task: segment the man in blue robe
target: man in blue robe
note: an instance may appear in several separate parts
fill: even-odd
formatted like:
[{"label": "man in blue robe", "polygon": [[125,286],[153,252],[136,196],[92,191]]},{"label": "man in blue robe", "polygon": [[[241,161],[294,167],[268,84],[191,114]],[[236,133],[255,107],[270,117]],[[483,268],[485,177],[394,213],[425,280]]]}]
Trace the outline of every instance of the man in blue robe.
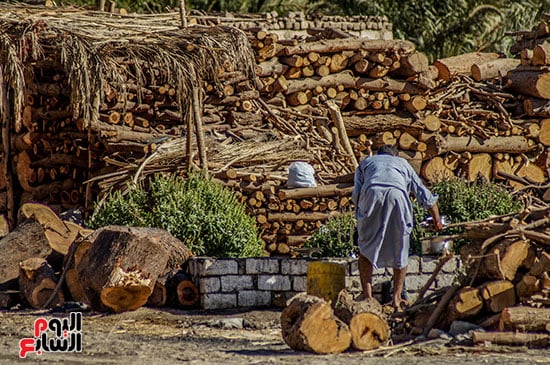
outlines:
[{"label": "man in blue robe", "polygon": [[376,155],[364,159],[355,171],[352,199],[356,208],[357,227],[359,252],[359,270],[361,282],[365,299],[372,298],[372,268],[393,267],[393,287],[392,304],[396,309],[401,309],[403,304],[402,293],[408,263],[409,239],[413,224],[413,211],[409,193],[412,193],[419,203],[428,210],[433,219],[435,228],[438,232],[442,227],[437,203],[438,195],[432,193],[425,187],[417,174],[405,159],[397,156],[398,152],[395,147],[387,145],[381,147]]}]

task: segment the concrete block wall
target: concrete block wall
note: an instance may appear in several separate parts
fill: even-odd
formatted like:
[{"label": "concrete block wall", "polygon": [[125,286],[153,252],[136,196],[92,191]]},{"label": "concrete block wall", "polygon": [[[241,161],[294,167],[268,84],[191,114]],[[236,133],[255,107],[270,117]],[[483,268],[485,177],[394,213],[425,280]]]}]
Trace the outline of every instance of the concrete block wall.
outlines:
[{"label": "concrete block wall", "polygon": [[[264,258],[244,258],[240,259],[226,258],[194,257],[189,260],[188,272],[197,286],[201,297],[200,304],[202,309],[220,309],[262,307],[284,307],[287,300],[298,293],[307,291],[307,270],[309,262],[318,261],[338,262],[345,267],[346,276],[345,280],[346,288],[354,294],[359,294],[361,290],[357,258],[333,258],[319,259],[268,257]],[[408,270],[405,282],[409,299],[414,300],[418,292],[427,281],[435,268],[439,257],[431,256],[410,256]],[[460,260],[456,257],[446,263],[430,290],[447,286],[451,284],[460,265]],[[373,273],[373,294],[382,301],[382,285],[391,283],[391,269],[375,269]]]}]

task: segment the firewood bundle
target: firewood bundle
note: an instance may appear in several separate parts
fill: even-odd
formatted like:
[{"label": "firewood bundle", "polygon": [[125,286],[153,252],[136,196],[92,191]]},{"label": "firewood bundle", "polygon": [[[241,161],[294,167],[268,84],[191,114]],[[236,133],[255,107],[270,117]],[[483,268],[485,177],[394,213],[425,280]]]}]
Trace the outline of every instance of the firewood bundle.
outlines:
[{"label": "firewood bundle", "polygon": [[[465,224],[463,237],[468,237],[472,242],[460,248],[463,267],[463,276],[457,278],[457,283],[443,291],[433,293],[424,298],[422,293],[413,306],[406,311],[413,313],[408,323],[411,333],[426,334],[434,327],[446,330],[456,321],[475,323],[489,332],[475,332],[473,337],[475,343],[491,342],[501,345],[523,345],[531,347],[547,347],[550,339],[548,332],[548,320],[550,301],[550,214],[549,208],[540,208],[525,211],[517,216],[504,216],[493,219]],[[436,297],[436,303],[427,304]]]}]

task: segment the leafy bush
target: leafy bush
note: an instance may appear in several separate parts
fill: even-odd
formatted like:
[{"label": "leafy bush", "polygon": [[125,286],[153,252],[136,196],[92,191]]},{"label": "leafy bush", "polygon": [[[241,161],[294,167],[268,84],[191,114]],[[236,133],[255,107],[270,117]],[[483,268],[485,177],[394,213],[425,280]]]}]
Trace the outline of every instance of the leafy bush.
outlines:
[{"label": "leafy bush", "polygon": [[[454,223],[478,220],[487,218],[493,215],[502,215],[517,212],[521,207],[521,202],[515,199],[502,185],[478,180],[471,182],[456,177],[434,184],[430,190],[439,195],[439,202],[440,214],[447,216],[447,223]],[[428,212],[415,203],[414,207],[415,225],[411,238],[411,248],[414,253],[420,253],[420,239],[434,234],[420,230],[419,223],[428,216]],[[461,229],[450,229],[445,231],[445,234],[459,233]],[[465,242],[456,240],[455,247],[459,246]]]},{"label": "leafy bush", "polygon": [[326,223],[304,243],[303,247],[310,248],[317,248],[320,250],[314,255],[321,257],[343,257],[356,256],[359,250],[354,242],[354,235],[357,225],[353,214],[345,214],[338,217],[328,219]]},{"label": "leafy bush", "polygon": [[97,212],[87,224],[90,228],[97,228],[111,224],[133,226],[145,226],[161,228],[166,230],[182,241],[197,255],[224,257],[250,257],[263,255],[263,245],[258,233],[254,218],[246,214],[245,208],[235,197],[231,191],[196,173],[192,173],[187,179],[180,177],[166,177],[158,174],[150,180],[147,187],[143,185],[131,189],[124,195],[119,192],[109,194],[103,205],[97,209]]}]

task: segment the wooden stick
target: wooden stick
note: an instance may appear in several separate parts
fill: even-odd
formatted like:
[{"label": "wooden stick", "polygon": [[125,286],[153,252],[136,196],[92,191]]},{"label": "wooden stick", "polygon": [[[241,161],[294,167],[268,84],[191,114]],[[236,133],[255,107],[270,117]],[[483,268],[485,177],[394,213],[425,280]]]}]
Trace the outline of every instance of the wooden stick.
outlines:
[{"label": "wooden stick", "polygon": [[441,299],[432,313],[427,323],[423,333],[424,336],[427,336],[430,331],[434,326],[444,309],[445,309],[460,287],[456,285],[452,285],[449,289]]},{"label": "wooden stick", "polygon": [[431,276],[426,283],[420,290],[417,298],[413,304],[414,305],[415,305],[420,302],[431,285],[435,280],[438,274],[446,263],[452,258],[455,256],[451,253],[447,253],[447,254],[440,258],[440,259],[433,272]]},{"label": "wooden stick", "polygon": [[15,210],[14,206],[15,202],[14,197],[13,180],[10,167],[11,163],[10,158],[11,154],[10,147],[10,123],[11,119],[7,85],[4,78],[3,70],[0,66],[0,109],[2,117],[1,119],[2,129],[2,145],[3,149],[2,172],[6,178],[7,198],[7,218],[9,229],[10,230],[14,227],[15,221]]},{"label": "wooden stick", "polygon": [[187,22],[185,4],[185,0],[180,0],[179,3],[179,8],[182,26],[182,28],[187,28]]},{"label": "wooden stick", "polygon": [[205,143],[204,131],[202,127],[201,110],[201,105],[199,93],[199,89],[194,86],[192,91],[193,95],[193,112],[195,124],[197,140],[197,145],[198,145],[201,167],[204,171],[207,178],[208,176],[208,164]]},{"label": "wooden stick", "polygon": [[351,160],[353,169],[356,169],[358,167],[358,163],[352,148],[349,140],[341,113],[339,108],[333,100],[327,100],[326,104],[330,110],[331,116],[335,125],[336,125],[340,139],[342,142],[343,146],[348,154]]}]

